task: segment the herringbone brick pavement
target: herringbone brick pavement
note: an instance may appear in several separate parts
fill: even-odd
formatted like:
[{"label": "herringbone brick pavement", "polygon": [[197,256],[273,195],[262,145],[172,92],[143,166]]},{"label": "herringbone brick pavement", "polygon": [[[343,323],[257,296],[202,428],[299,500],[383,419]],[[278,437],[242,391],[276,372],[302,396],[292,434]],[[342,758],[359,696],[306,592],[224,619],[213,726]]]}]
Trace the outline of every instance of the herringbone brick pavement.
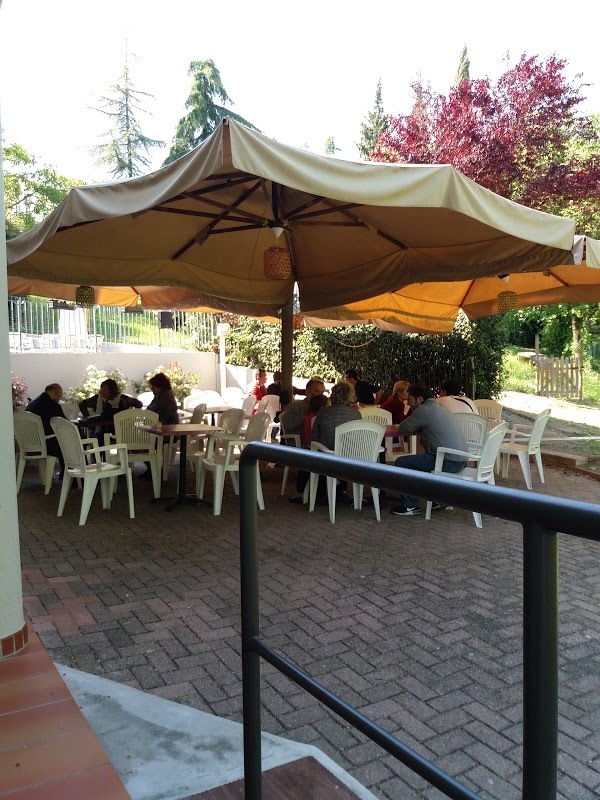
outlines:
[{"label": "herringbone brick pavement", "polygon": [[[475,528],[471,514],[460,510],[439,512],[432,519],[391,517],[387,500],[378,524],[371,509],[338,508],[336,525],[330,525],[326,507],[311,513],[279,496],[280,470],[264,470],[266,510],[259,515],[262,637],[329,688],[485,798],[520,798],[522,663],[521,632],[522,599],[521,531],[518,525],[485,516],[482,532]],[[45,498],[32,472],[19,496],[26,609],[54,660],[235,720],[241,720],[241,688],[238,576],[238,500],[228,493],[223,515],[215,519],[206,508],[182,507],[170,514],[150,503],[150,486],[136,480],[136,520],[128,520],[124,492],[118,493],[111,511],[102,511],[98,499],[84,528],[77,526],[77,493],[73,491],[64,519],[57,519],[58,488]],[[592,800],[600,791],[600,550],[596,543],[563,536],[560,545],[560,797],[567,800]],[[263,729],[320,747],[381,798],[409,800],[442,796],[270,667],[263,664]],[[549,468],[544,492],[597,502],[600,482]],[[524,487],[517,467],[506,484]]]}]

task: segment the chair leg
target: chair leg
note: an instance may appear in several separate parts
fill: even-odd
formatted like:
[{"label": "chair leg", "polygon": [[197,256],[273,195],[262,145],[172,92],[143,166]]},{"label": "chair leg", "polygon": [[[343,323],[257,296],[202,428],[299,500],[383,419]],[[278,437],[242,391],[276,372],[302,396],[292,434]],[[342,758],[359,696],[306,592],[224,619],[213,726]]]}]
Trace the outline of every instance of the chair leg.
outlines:
[{"label": "chair leg", "polygon": [[[125,476],[128,494],[129,508],[129,515],[131,519],[135,519],[135,512],[134,499],[133,488],[132,473],[130,468],[128,467],[125,473]],[[157,465],[157,473],[160,477],[160,465]]]},{"label": "chair leg", "polygon": [[101,479],[100,482],[102,505],[103,509],[110,509],[111,499],[114,493],[116,484],[116,480],[113,478],[106,477],[108,478]]},{"label": "chair leg", "polygon": [[544,476],[542,461],[541,451],[538,451],[534,456],[538,472],[540,478],[540,482],[543,484],[545,483]]},{"label": "chair leg", "polygon": [[16,486],[17,494],[19,493],[26,463],[26,459],[23,455],[19,453],[17,457],[17,465]]},{"label": "chair leg", "polygon": [[372,487],[371,490],[372,494],[372,498],[376,516],[377,521],[381,521],[380,502],[380,490],[376,487]]},{"label": "chair leg", "polygon": [[473,516],[475,521],[475,523],[478,528],[482,528],[483,527],[481,514],[478,512],[473,512]]},{"label": "chair leg", "polygon": [[57,460],[56,456],[47,456],[45,466],[45,479],[44,483],[45,489],[45,494],[48,495],[50,491],[55,468]]},{"label": "chair leg", "polygon": [[213,472],[214,489],[213,500],[213,515],[219,515],[221,514],[224,485],[225,470],[222,465],[217,465]]},{"label": "chair leg", "polygon": [[257,498],[258,506],[260,510],[265,510],[264,496],[263,494],[261,478],[259,469],[257,468],[256,472],[257,474]]},{"label": "chair leg", "polygon": [[63,515],[64,510],[68,496],[73,478],[65,471],[62,483],[61,491],[57,516],[60,517]]},{"label": "chair leg", "polygon": [[337,479],[327,476],[327,489],[329,510],[330,520],[333,525],[335,523],[336,501],[336,495]]},{"label": "chair leg", "polygon": [[155,498],[159,498],[161,490],[161,466],[156,458],[153,458],[149,463],[149,467],[151,471],[152,480],[154,495]]},{"label": "chair leg", "polygon": [[525,452],[520,451],[517,453],[522,470],[528,490],[532,490],[532,484],[530,468],[529,454]]},{"label": "chair leg", "polygon": [[507,478],[508,476],[509,461],[510,455],[509,453],[501,453],[502,461],[502,478]]},{"label": "chair leg", "polygon": [[289,467],[285,466],[284,469],[283,473],[281,491],[281,495],[284,495],[287,483],[289,472]]},{"label": "chair leg", "polygon": [[317,473],[310,473],[309,486],[309,511],[313,513],[315,506],[316,498],[319,476]]},{"label": "chair leg", "polygon": [[354,509],[359,511],[362,507],[363,496],[364,490],[364,486],[361,484],[353,483],[353,491]]},{"label": "chair leg", "polygon": [[197,466],[196,475],[196,485],[195,494],[198,499],[203,499],[204,495],[205,480],[206,474],[206,469],[202,460]]},{"label": "chair leg", "polygon": [[432,507],[432,501],[428,499],[426,506],[425,520],[429,520],[431,519]]},{"label": "chair leg", "polygon": [[84,481],[83,494],[79,523],[80,526],[84,525],[87,519],[97,484],[98,480],[95,476],[87,477]]},{"label": "chair leg", "polygon": [[229,472],[235,495],[239,497],[239,482],[238,475],[236,471],[232,471],[230,470]]}]

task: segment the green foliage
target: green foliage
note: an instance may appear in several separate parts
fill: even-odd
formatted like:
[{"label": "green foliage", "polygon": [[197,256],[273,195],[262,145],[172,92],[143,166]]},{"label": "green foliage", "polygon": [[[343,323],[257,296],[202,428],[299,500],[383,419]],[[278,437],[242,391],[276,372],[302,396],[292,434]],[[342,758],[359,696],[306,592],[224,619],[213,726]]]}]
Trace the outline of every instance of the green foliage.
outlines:
[{"label": "green foliage", "polygon": [[71,188],[82,183],[57,174],[54,168],[48,165],[38,166],[36,158],[18,144],[6,146],[3,151],[4,171],[4,195],[6,222],[6,238],[10,239],[33,227],[52,211],[65,197]]},{"label": "green foliage", "polygon": [[108,117],[110,122],[110,129],[105,135],[110,140],[92,149],[99,157],[96,164],[107,166],[112,176],[116,178],[138,176],[150,166],[148,154],[150,148],[164,146],[164,142],[147,137],[142,132],[137,116],[140,112],[147,113],[141,106],[141,98],[153,98],[151,94],[134,89],[127,61],[123,73],[118,83],[111,87],[112,96],[102,96],[103,106],[97,110]]},{"label": "green foliage", "polygon": [[503,324],[506,340],[522,349],[535,347],[535,334],[540,335],[540,351],[550,356],[573,355],[573,325],[575,324],[582,342],[587,346],[590,340],[592,330],[600,325],[600,309],[598,304],[570,304],[565,303],[552,305],[523,308],[503,315]]},{"label": "green foliage", "polygon": [[326,138],[325,147],[325,154],[331,156],[335,155],[336,152],[340,150],[340,148],[336,147],[333,135]]},{"label": "green foliage", "polygon": [[460,58],[459,63],[455,77],[454,84],[455,86],[460,84],[464,80],[470,80],[470,62],[469,60],[466,46],[464,46]]},{"label": "green foliage", "polygon": [[185,105],[188,110],[187,114],[179,120],[171,149],[163,165],[170,163],[181,157],[210,136],[224,118],[228,117],[254,130],[258,130],[255,126],[225,106],[217,104],[214,100],[219,100],[223,103],[233,104],[222,83],[219,71],[212,60],[191,62],[188,73],[193,79],[192,89]]},{"label": "green foliage", "polygon": [[532,394],[536,394],[536,372],[535,367],[530,361],[517,357],[518,347],[509,345],[505,348],[503,360],[502,389],[505,391],[511,391],[522,392]]},{"label": "green foliage", "polygon": [[[491,397],[497,395],[501,388],[502,324],[496,316],[470,323],[463,319],[451,334],[443,336],[427,336],[384,332],[372,326],[362,325],[339,328],[304,328],[294,334],[294,373],[307,377],[317,373],[329,381],[337,381],[347,368],[356,368],[363,378],[386,388],[391,388],[397,379],[401,378],[411,381],[422,381],[436,389],[445,377],[454,377],[462,382],[466,392],[470,394],[474,369],[477,397]],[[262,366],[272,371],[280,368],[280,344],[281,332],[280,325],[242,318],[240,324],[232,329],[228,337],[227,362],[255,367]]]},{"label": "green foliage", "polygon": [[87,367],[84,380],[82,385],[73,387],[64,392],[63,401],[78,403],[94,395],[99,391],[101,383],[105,380],[111,378],[115,380],[121,392],[125,391],[128,381],[122,371],[116,368],[109,371],[99,368],[92,364]]},{"label": "green foliage", "polygon": [[184,398],[188,396],[193,388],[198,388],[201,378],[201,372],[194,372],[186,373],[178,362],[174,362],[165,367],[161,365],[157,366],[155,370],[146,372],[144,378],[140,380],[134,380],[132,383],[137,394],[151,390],[148,380],[154,375],[161,372],[165,374],[170,380],[173,392],[180,405],[183,405]]},{"label": "green foliage", "polygon": [[365,122],[361,123],[361,137],[357,145],[360,155],[366,160],[370,159],[372,154],[379,144],[379,135],[388,129],[388,119],[384,112],[382,100],[382,85],[380,79],[377,84],[374,105],[372,111],[368,112]]}]

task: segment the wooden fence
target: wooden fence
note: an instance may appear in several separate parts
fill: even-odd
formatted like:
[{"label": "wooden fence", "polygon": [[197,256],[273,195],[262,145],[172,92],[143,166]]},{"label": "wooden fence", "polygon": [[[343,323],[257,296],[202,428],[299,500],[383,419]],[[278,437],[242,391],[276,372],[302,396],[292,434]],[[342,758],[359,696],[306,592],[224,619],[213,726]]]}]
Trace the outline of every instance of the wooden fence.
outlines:
[{"label": "wooden fence", "polygon": [[583,387],[583,345],[580,346],[579,355],[572,357],[550,357],[539,354],[539,348],[536,336],[536,364],[537,394],[541,396],[567,398],[582,399]]}]

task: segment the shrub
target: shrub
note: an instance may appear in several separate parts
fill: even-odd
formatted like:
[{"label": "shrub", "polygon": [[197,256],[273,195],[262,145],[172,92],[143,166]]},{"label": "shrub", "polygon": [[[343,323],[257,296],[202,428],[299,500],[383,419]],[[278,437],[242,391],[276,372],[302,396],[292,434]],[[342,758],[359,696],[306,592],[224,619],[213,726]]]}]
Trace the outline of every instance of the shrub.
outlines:
[{"label": "shrub", "polygon": [[95,394],[99,391],[101,383],[106,379],[111,378],[115,380],[121,392],[125,390],[127,386],[128,380],[121,370],[115,368],[109,371],[99,368],[92,364],[87,367],[84,380],[82,385],[73,387],[64,392],[63,400],[70,402],[79,403]]},{"label": "shrub", "polygon": [[197,388],[200,382],[201,376],[200,372],[194,372],[186,373],[178,362],[174,362],[165,367],[160,364],[155,370],[146,372],[144,378],[137,381],[133,381],[134,388],[137,394],[151,390],[148,380],[154,375],[161,372],[168,376],[171,382],[173,392],[180,405],[183,405],[184,398],[190,394],[191,389]]}]

